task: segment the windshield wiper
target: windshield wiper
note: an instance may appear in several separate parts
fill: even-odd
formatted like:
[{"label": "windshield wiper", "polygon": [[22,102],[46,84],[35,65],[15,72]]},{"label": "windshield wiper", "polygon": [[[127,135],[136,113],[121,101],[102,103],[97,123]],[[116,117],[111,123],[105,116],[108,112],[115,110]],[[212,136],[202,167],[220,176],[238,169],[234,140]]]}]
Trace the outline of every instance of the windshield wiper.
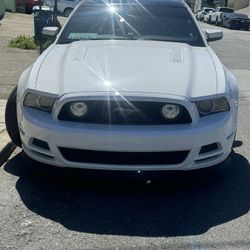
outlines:
[{"label": "windshield wiper", "polygon": [[71,40],[63,40],[61,41],[59,40],[58,44],[69,44],[73,42],[84,41],[91,41],[106,40],[108,41],[113,40],[141,40],[138,38],[126,37],[126,38],[124,37],[122,38],[93,38],[87,39]]}]

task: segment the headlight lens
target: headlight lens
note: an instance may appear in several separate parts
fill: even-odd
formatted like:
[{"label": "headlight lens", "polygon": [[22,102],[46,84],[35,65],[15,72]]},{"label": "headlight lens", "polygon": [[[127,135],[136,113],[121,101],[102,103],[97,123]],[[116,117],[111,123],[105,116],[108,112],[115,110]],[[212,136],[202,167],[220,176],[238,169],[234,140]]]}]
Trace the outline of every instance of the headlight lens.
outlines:
[{"label": "headlight lens", "polygon": [[197,103],[197,106],[200,114],[205,115],[209,114],[209,113],[213,112],[214,108],[214,102],[211,100],[203,100],[205,101],[201,101]]},{"label": "headlight lens", "polygon": [[203,116],[212,114],[220,112],[225,112],[230,110],[230,106],[229,103],[225,97],[222,97],[218,98],[206,100],[204,100],[196,102],[197,107],[201,117],[202,116]]},{"label": "headlight lens", "polygon": [[165,104],[162,108],[162,114],[165,119],[172,120],[176,119],[178,117],[180,113],[180,109],[179,105],[171,104]]},{"label": "headlight lens", "polygon": [[24,106],[33,108],[41,110],[47,112],[51,112],[52,109],[55,101],[55,98],[48,96],[36,93],[28,92],[25,97],[23,102]]},{"label": "headlight lens", "polygon": [[75,102],[70,105],[70,111],[72,115],[78,118],[82,118],[86,115],[88,110],[87,105],[83,102]]}]

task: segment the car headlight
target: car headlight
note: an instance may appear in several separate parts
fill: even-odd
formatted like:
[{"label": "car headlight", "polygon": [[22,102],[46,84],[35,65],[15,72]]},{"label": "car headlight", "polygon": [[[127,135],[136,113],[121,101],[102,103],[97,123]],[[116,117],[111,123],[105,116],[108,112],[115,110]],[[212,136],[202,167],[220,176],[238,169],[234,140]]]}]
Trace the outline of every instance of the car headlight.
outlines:
[{"label": "car headlight", "polygon": [[165,119],[169,120],[173,120],[177,118],[180,114],[180,109],[179,105],[173,104],[165,104],[162,108],[162,114]]},{"label": "car headlight", "polygon": [[55,100],[56,99],[50,96],[47,96],[43,94],[38,93],[28,92],[25,97],[23,103],[24,106],[33,108],[47,112],[49,112],[50,113],[53,107]]},{"label": "car headlight", "polygon": [[74,102],[70,104],[70,111],[73,116],[77,118],[83,118],[87,113],[88,109],[87,105],[83,102]]},{"label": "car headlight", "polygon": [[197,108],[199,112],[200,116],[204,116],[220,112],[223,112],[230,111],[230,106],[228,101],[225,97],[221,97],[219,98],[204,100],[196,102]]}]

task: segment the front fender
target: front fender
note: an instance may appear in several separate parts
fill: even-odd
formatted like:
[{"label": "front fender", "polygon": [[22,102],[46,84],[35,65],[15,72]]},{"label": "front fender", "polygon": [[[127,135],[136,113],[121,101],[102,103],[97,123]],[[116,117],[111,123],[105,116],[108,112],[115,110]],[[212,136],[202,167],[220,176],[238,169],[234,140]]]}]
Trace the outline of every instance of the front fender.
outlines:
[{"label": "front fender", "polygon": [[32,69],[33,65],[29,66],[26,70],[24,70],[19,79],[17,87],[17,103],[19,103],[22,98],[23,95],[25,91],[28,87],[30,73]]},{"label": "front fender", "polygon": [[238,82],[236,78],[232,72],[224,66],[225,79],[227,84],[228,92],[230,96],[234,101],[238,103],[239,99],[239,91]]}]

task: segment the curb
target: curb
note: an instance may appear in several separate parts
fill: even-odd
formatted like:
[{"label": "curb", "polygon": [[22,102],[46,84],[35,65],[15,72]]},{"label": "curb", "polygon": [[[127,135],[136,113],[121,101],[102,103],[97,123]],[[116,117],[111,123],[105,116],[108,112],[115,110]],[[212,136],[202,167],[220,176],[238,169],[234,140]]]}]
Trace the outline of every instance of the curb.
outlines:
[{"label": "curb", "polygon": [[5,106],[7,101],[2,99],[0,99],[0,119],[1,124],[0,139],[3,143],[0,144],[0,167],[5,163],[14,151],[16,149],[16,145],[12,142],[10,142],[10,139],[9,139],[5,128],[4,119]]},{"label": "curb", "polygon": [[0,152],[0,167],[7,161],[16,148],[16,146],[13,142],[9,142],[9,144],[8,142]]}]

